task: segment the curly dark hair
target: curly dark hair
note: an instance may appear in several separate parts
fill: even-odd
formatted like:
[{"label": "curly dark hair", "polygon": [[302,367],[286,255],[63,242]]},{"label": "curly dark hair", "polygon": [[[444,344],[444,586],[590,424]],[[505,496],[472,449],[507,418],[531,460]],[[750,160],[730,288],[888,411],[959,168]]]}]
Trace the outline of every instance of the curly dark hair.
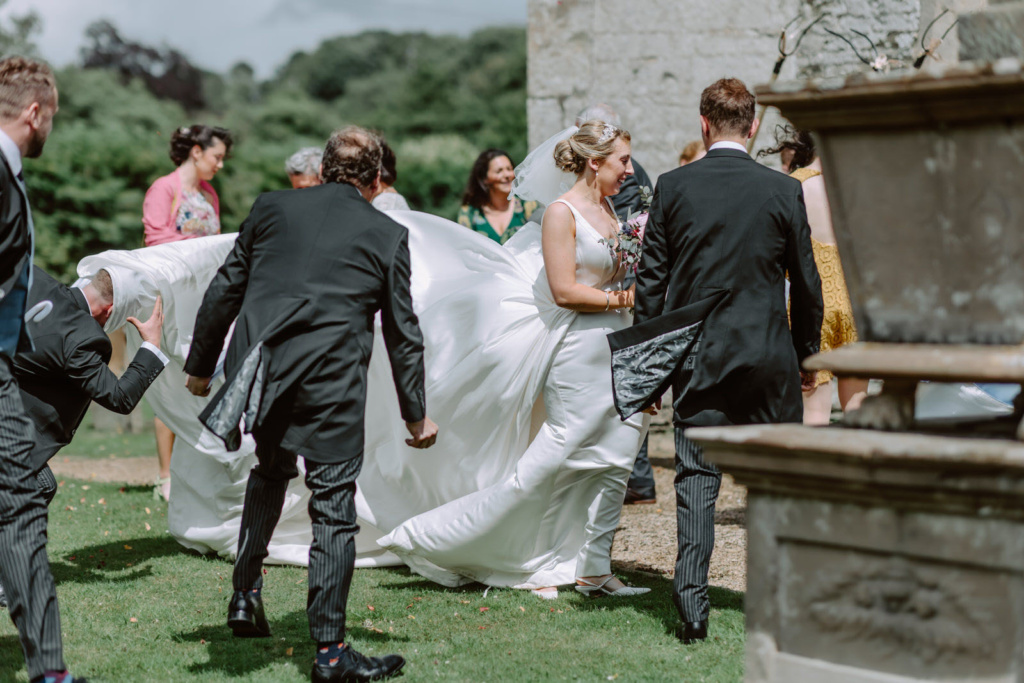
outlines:
[{"label": "curly dark hair", "polygon": [[775,134],[776,146],[771,148],[761,150],[758,154],[758,158],[781,153],[786,150],[792,151],[794,155],[789,167],[790,172],[810,165],[816,157],[816,148],[813,138],[810,133],[796,129],[791,125],[780,125],[776,125]]},{"label": "curly dark hair", "polygon": [[490,164],[493,159],[503,157],[508,158],[514,168],[515,163],[506,151],[496,148],[489,148],[480,153],[473,165],[465,188],[462,197],[462,204],[467,205],[480,209],[489,202],[489,189],[486,183],[486,179]]},{"label": "curly dark hair", "polygon": [[360,189],[370,188],[380,173],[383,151],[381,138],[375,133],[362,127],[351,125],[334,132],[328,140],[323,155],[321,175],[323,183],[350,183]]},{"label": "curly dark hair", "polygon": [[203,151],[215,145],[218,140],[224,143],[226,149],[229,154],[233,143],[232,134],[225,128],[200,124],[177,128],[171,136],[169,156],[175,165],[179,166],[187,160],[193,147],[199,145]]},{"label": "curly dark hair", "polygon": [[389,186],[393,186],[397,180],[396,157],[395,153],[388,143],[382,138],[381,142],[382,146],[381,177],[381,182]]}]

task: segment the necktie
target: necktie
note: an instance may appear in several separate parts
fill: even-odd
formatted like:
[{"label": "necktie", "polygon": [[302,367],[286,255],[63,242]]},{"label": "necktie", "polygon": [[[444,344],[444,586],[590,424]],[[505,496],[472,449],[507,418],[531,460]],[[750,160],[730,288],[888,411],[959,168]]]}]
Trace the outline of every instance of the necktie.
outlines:
[{"label": "necktie", "polygon": [[29,269],[28,286],[30,290],[33,281],[32,262],[34,259],[34,224],[30,207],[28,203],[27,194],[27,188],[25,184],[23,172],[19,171],[16,177],[25,199],[25,208],[30,241],[30,260],[28,265]]}]

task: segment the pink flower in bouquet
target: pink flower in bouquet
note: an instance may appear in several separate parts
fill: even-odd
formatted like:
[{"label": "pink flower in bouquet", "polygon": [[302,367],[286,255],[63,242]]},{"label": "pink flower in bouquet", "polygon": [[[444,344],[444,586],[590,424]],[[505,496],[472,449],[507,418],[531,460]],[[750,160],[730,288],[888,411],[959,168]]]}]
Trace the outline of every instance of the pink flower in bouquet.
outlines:
[{"label": "pink flower in bouquet", "polygon": [[638,240],[642,241],[649,215],[646,211],[638,215],[629,221],[628,220],[627,227],[631,230]]}]

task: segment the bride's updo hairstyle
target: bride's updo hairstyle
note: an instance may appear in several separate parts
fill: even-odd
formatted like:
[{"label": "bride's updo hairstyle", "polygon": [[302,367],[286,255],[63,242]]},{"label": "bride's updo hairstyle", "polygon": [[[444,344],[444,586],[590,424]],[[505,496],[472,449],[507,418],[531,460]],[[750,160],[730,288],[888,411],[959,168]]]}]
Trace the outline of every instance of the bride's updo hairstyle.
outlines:
[{"label": "bride's updo hairstyle", "polygon": [[562,171],[578,175],[583,173],[588,160],[604,160],[612,154],[616,140],[620,138],[630,143],[631,137],[628,131],[598,120],[592,120],[584,122],[580,129],[568,138],[557,143],[553,153],[556,166]]}]

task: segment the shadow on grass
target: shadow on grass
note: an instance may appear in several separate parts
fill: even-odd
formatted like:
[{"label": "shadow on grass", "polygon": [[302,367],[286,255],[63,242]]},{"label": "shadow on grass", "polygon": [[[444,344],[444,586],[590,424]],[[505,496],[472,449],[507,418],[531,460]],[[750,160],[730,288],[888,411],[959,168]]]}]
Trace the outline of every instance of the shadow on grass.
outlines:
[{"label": "shadow on grass", "polygon": [[24,657],[18,636],[12,635],[7,636],[0,636],[0,681],[11,681],[15,679],[15,676],[26,668]]},{"label": "shadow on grass", "polygon": [[[613,566],[613,571],[631,585],[650,588],[652,592],[631,598],[617,598],[609,596],[594,598],[586,598],[576,593],[572,586],[559,587],[560,592],[572,596],[574,607],[583,612],[589,611],[627,609],[651,615],[662,622],[667,633],[674,634],[681,621],[673,600],[673,583],[671,578],[644,571],[631,571],[620,566]],[[480,593],[484,588],[483,584],[475,583],[456,588],[449,588],[419,577],[406,568],[387,568],[373,571],[388,571],[391,575],[378,583],[375,589],[386,590],[414,589],[418,592],[442,595]],[[709,588],[710,609],[722,612],[737,612],[741,622],[744,610],[744,593],[713,586]]]},{"label": "shadow on grass", "polygon": [[147,561],[182,554],[192,554],[170,537],[143,537],[141,538],[120,539],[108,543],[85,546],[76,550],[64,553],[59,557],[51,556],[51,567],[55,581],[58,585],[65,582],[85,584],[109,581],[116,576],[117,581],[134,581],[152,576],[152,568]]},{"label": "shadow on grass", "polygon": [[[192,631],[180,633],[172,637],[175,642],[204,644],[209,655],[208,662],[192,664],[189,668],[191,673],[199,675],[217,672],[233,676],[247,677],[260,670],[276,663],[285,662],[296,665],[303,674],[310,674],[316,646],[310,639],[306,611],[294,611],[271,622],[272,637],[252,639],[235,638],[226,625],[204,625]],[[360,629],[358,634],[359,642],[379,642],[383,643],[408,642],[408,637],[377,633],[366,629]],[[293,651],[291,655],[286,652],[290,647]]]},{"label": "shadow on grass", "polygon": [[[610,596],[582,599],[577,605],[577,610],[586,611],[628,609],[652,615],[661,620],[667,632],[674,634],[680,623],[680,618],[673,600],[673,580],[663,576],[653,576],[648,573],[638,573],[626,571],[617,571],[629,585],[651,588],[650,592],[641,596],[626,598],[618,598]],[[708,591],[711,610],[738,612],[742,618],[744,610],[744,594],[733,590],[711,586]]]}]

